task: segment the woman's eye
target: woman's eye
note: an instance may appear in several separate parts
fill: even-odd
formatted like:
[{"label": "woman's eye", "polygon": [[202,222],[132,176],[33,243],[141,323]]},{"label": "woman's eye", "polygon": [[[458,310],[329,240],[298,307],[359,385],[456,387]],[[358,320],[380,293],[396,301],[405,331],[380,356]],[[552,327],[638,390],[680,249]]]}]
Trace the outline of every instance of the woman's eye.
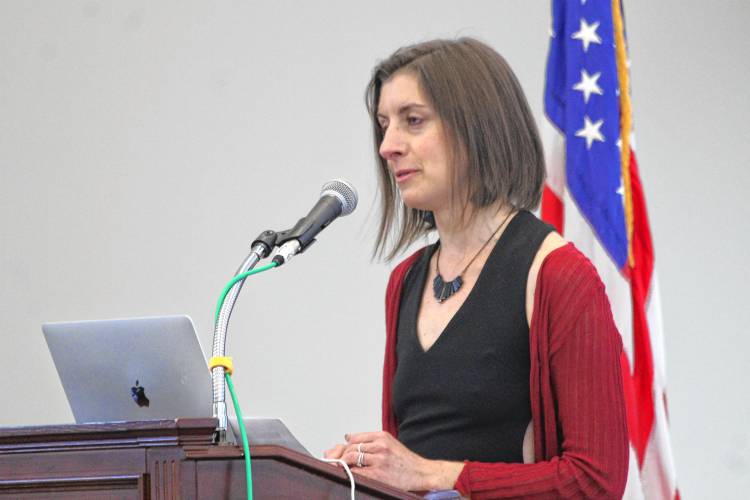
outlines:
[{"label": "woman's eye", "polygon": [[407,123],[411,126],[417,126],[423,123],[423,121],[422,117],[416,116],[408,116],[407,119]]}]

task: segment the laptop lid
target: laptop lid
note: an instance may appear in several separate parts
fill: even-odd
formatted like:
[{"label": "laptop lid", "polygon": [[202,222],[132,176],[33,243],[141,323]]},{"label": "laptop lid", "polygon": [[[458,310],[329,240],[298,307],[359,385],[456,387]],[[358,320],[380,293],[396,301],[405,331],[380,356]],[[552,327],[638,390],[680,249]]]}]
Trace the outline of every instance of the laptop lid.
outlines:
[{"label": "laptop lid", "polygon": [[76,423],[162,419],[171,419],[181,417],[212,417],[212,393],[210,373],[191,319],[185,315],[156,317],[48,323],[41,326],[75,419]]}]

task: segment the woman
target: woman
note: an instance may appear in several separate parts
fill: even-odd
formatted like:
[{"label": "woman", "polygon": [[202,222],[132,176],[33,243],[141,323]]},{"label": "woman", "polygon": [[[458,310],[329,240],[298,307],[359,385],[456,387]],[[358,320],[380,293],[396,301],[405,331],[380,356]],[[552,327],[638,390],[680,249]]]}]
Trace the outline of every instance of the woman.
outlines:
[{"label": "woman", "polygon": [[591,263],[570,244],[528,211],[539,204],[544,176],[543,154],[536,127],[519,83],[503,58],[483,43],[465,38],[453,41],[437,40],[400,49],[376,67],[367,94],[378,154],[383,213],[375,252],[390,258],[421,237],[436,229],[439,240],[413,254],[395,268],[388,283],[386,302],[387,333],[383,391],[383,431],[346,435],[346,442],[326,452],[326,457],[343,459],[360,473],[407,490],[455,489],[472,498],[530,497],[537,498],[621,497],[627,476],[628,442],[619,362],[622,346],[602,283]]}]

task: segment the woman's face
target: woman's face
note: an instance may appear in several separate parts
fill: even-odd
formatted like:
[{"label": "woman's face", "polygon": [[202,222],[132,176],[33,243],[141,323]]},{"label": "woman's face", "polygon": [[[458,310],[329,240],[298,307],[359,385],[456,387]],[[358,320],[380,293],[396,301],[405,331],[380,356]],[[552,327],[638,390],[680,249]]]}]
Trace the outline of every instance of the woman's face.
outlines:
[{"label": "woman's face", "polygon": [[410,208],[433,211],[449,208],[452,194],[451,184],[453,177],[450,161],[450,149],[447,142],[441,120],[423,95],[416,77],[408,73],[397,73],[382,84],[377,114],[384,136],[378,152],[387,163],[390,173],[394,176],[405,204]]}]

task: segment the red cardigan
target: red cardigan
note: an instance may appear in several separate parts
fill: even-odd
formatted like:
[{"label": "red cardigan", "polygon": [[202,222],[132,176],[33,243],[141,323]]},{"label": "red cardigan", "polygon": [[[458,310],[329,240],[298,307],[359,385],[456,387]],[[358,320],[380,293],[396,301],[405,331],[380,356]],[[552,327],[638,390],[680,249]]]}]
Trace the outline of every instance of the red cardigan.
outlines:
[{"label": "red cardigan", "polygon": [[[570,243],[551,252],[543,262],[538,275],[529,337],[531,358],[530,397],[534,436],[535,464],[466,462],[454,487],[464,495],[475,499],[496,498],[620,498],[624,491],[627,475],[629,450],[620,362],[622,342],[614,323],[604,286],[591,262]],[[402,284],[408,270],[423,250],[419,250],[396,267],[390,276],[386,296],[386,345],[383,380],[382,420],[384,429],[396,437],[398,428],[392,404],[392,384],[396,368],[396,335]]]}]

